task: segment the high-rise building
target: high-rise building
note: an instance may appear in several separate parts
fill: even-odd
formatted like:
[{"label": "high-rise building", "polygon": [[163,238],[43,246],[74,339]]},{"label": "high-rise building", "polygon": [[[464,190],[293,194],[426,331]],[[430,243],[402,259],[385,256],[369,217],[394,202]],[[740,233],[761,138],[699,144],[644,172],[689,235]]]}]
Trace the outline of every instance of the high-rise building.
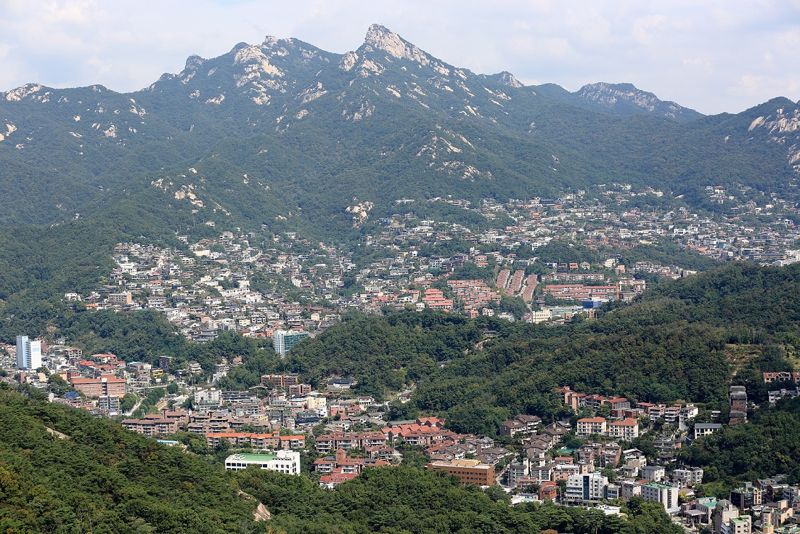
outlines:
[{"label": "high-rise building", "polygon": [[275,352],[280,356],[284,356],[297,344],[308,337],[308,333],[295,331],[276,330],[273,335],[273,347]]},{"label": "high-rise building", "polygon": [[31,370],[36,370],[42,366],[41,342],[31,340],[26,336],[17,336],[16,341],[16,363],[18,369]]}]

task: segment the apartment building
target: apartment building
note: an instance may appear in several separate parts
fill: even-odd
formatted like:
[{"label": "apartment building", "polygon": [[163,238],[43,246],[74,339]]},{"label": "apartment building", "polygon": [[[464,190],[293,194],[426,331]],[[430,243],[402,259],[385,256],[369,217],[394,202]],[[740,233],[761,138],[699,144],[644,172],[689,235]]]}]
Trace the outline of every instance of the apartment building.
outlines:
[{"label": "apartment building", "polygon": [[627,418],[619,421],[613,421],[608,424],[608,434],[613,437],[627,441],[631,441],[639,436],[639,429],[638,420],[631,418]]},{"label": "apartment building", "polygon": [[607,430],[607,422],[605,418],[601,417],[592,417],[590,418],[584,418],[578,419],[576,432],[578,436],[600,435],[605,434]]}]

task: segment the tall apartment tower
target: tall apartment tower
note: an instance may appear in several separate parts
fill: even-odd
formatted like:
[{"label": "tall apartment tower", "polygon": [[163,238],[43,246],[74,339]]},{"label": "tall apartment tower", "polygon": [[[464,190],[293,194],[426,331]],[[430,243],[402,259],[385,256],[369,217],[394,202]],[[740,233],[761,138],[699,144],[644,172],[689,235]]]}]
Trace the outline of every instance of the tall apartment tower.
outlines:
[{"label": "tall apartment tower", "polygon": [[276,330],[273,335],[273,348],[276,353],[282,357],[286,355],[297,343],[309,337],[307,332]]},{"label": "tall apartment tower", "polygon": [[42,366],[41,341],[32,341],[26,336],[17,336],[16,341],[16,363],[18,369],[31,370],[36,370]]},{"label": "tall apartment tower", "polygon": [[730,386],[730,417],[729,424],[733,425],[747,423],[747,394],[744,386]]}]

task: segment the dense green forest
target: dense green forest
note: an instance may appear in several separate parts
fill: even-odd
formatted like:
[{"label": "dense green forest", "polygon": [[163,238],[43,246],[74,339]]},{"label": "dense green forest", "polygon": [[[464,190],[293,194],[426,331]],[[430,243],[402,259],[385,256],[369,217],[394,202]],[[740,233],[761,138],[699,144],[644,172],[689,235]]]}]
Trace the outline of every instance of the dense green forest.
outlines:
[{"label": "dense green forest", "polygon": [[[607,517],[601,512],[549,505],[510,507],[504,492],[461,487],[454,478],[407,466],[367,470],[361,477],[328,492],[306,476],[292,476],[253,469],[236,473],[225,472],[220,463],[124,430],[119,424],[37,398],[39,393],[28,391],[26,396],[0,385],[0,530],[10,533],[39,532],[154,532],[262,532],[283,533],[454,532],[538,532],[547,528],[579,534],[618,533],[654,534],[678,532],[658,505],[634,500],[627,506],[628,518]],[[254,520],[253,512],[261,502],[272,516],[265,524]]]},{"label": "dense green forest", "polygon": [[385,316],[353,316],[344,321],[342,325],[332,328],[317,339],[298,346],[290,354],[289,367],[317,385],[323,377],[332,375],[353,376],[359,381],[359,391],[377,395],[382,398],[387,390],[397,390],[408,384],[423,379],[435,370],[438,363],[459,358],[480,339],[481,333],[478,324],[460,315],[445,315],[426,311],[422,313],[407,312]]},{"label": "dense green forest", "polygon": [[217,466],[213,466],[178,449],[160,445],[154,440],[129,432],[109,420],[96,418],[82,411],[28,398],[4,388],[0,390],[0,530],[7,532],[217,532],[224,531],[257,532],[259,527],[251,520],[256,502],[238,495],[234,482]]}]

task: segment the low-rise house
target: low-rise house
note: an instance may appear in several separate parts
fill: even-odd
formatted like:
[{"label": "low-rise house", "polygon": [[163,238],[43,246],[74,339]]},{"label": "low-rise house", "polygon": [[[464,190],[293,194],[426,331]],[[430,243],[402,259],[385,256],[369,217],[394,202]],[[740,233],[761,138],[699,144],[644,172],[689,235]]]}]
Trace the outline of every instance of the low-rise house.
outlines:
[{"label": "low-rise house", "polygon": [[702,468],[698,467],[694,467],[690,468],[683,468],[675,469],[672,473],[672,477],[675,482],[686,487],[690,487],[702,483],[704,472]]},{"label": "low-rise house", "polygon": [[693,432],[694,440],[711,434],[721,429],[722,425],[718,423],[695,423]]},{"label": "low-rise house", "polygon": [[642,476],[646,481],[652,482],[660,482],[664,480],[666,476],[666,469],[662,466],[654,465],[644,466],[641,470]]},{"label": "low-rise house", "polygon": [[225,470],[242,470],[254,466],[264,469],[292,475],[299,475],[301,472],[300,454],[295,451],[281,450],[274,453],[266,454],[258,454],[240,453],[232,455],[225,459]]},{"label": "low-rise house", "polygon": [[538,429],[541,423],[541,419],[537,416],[522,414],[520,414],[502,424],[500,428],[500,434],[512,437],[519,435],[530,435],[535,433]]}]

